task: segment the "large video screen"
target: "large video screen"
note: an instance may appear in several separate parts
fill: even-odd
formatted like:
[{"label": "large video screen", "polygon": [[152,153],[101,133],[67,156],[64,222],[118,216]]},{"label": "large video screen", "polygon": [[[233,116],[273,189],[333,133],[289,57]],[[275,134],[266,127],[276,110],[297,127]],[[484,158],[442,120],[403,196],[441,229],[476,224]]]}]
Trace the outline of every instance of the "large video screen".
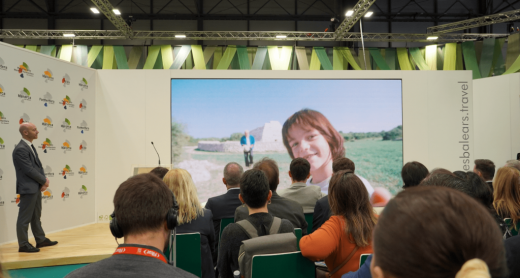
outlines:
[{"label": "large video screen", "polygon": [[[373,188],[384,187],[395,195],[402,186],[400,172],[403,164],[402,101],[401,80],[333,80],[291,79],[171,79],[171,108],[172,160],[174,167],[186,169],[192,176],[201,202],[206,202],[208,198],[225,193],[226,188],[222,181],[224,166],[230,162],[237,162],[247,171],[251,157],[254,163],[267,156],[277,162],[280,172],[280,182],[278,189],[289,188],[291,181],[288,172],[292,158],[303,157],[311,163],[311,183],[320,185],[325,193],[328,186],[324,186],[332,174],[332,160],[345,155],[355,163],[355,173],[368,181]],[[245,136],[247,130],[250,136]]]}]

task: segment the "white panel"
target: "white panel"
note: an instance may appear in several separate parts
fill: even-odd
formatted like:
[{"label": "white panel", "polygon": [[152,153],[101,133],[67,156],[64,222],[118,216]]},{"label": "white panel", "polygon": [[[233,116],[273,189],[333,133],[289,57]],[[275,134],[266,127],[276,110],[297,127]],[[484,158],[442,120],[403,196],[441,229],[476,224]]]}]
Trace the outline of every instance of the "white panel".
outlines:
[{"label": "white panel", "polygon": [[511,127],[510,125],[511,135],[511,145],[512,153],[510,159],[517,159],[516,154],[520,152],[520,99],[520,73],[516,73],[514,74],[510,74],[510,81],[509,79],[510,89],[509,91],[510,95],[510,110],[511,112],[510,119]]}]

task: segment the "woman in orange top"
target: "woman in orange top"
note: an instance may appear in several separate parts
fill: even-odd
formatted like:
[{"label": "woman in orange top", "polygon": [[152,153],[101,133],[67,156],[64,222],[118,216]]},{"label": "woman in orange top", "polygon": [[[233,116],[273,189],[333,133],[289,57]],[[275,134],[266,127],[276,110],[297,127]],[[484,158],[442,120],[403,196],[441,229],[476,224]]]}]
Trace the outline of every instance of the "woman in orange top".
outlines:
[{"label": "woman in orange top", "polygon": [[333,216],[327,221],[317,230],[311,234],[303,237],[300,242],[300,248],[303,256],[315,261],[325,260],[328,270],[331,272],[339,266],[346,260],[356,247],[358,248],[349,261],[342,266],[339,270],[332,274],[332,278],[338,278],[342,275],[350,271],[354,271],[359,268],[360,254],[373,253],[372,246],[372,233],[376,224],[376,220],[367,190],[362,181],[350,170],[336,172],[332,177],[329,185],[328,198]]}]

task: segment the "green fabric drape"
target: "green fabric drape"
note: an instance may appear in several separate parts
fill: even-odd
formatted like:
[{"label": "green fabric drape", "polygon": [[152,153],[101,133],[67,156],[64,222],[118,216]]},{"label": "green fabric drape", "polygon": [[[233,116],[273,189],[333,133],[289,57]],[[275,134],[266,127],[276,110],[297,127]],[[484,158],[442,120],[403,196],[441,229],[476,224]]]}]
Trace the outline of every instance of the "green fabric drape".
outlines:
[{"label": "green fabric drape", "polygon": [[206,68],[206,64],[204,60],[204,55],[202,50],[202,46],[198,45],[192,45],[191,47],[194,64],[193,70],[194,69],[205,70]]},{"label": "green fabric drape", "polygon": [[103,47],[104,46],[98,45],[93,45],[88,54],[88,59],[87,66],[89,67],[93,66],[92,65],[95,61],[101,51]]},{"label": "green fabric drape", "polygon": [[267,52],[267,47],[265,46],[259,46],[256,53],[252,68],[254,70],[260,70],[262,69],[266,58]]},{"label": "green fabric drape", "polygon": [[480,61],[479,67],[480,71],[482,77],[489,77],[491,74],[493,59],[496,40],[493,38],[485,38],[483,44],[482,55]]},{"label": "green fabric drape", "polygon": [[55,49],[55,45],[42,45],[41,48],[40,53],[51,56],[52,51]]},{"label": "green fabric drape", "polygon": [[371,48],[370,47],[369,52],[371,55],[377,66],[378,67],[382,70],[390,70],[389,66],[387,64],[385,59],[382,55],[380,50],[376,48]]},{"label": "green fabric drape", "polygon": [[123,46],[114,46],[114,53],[118,69],[129,69],[125,50]]},{"label": "green fabric drape", "polygon": [[409,57],[408,54],[408,50],[405,48],[397,48],[397,52],[399,64],[401,70],[412,70],[412,66],[410,63]]},{"label": "green fabric drape", "polygon": [[314,47],[316,53],[320,63],[324,70],[333,70],[333,67],[327,54],[324,48],[322,47]]},{"label": "green fabric drape", "polygon": [[248,51],[246,46],[237,46],[237,55],[236,55],[238,60],[239,66],[240,69],[247,70],[251,69],[251,66],[249,62]]},{"label": "green fabric drape", "polygon": [[473,75],[473,79],[477,79],[481,78],[480,70],[478,64],[476,56],[475,46],[474,42],[469,41],[467,42],[463,42],[462,45],[462,49],[464,57],[465,66],[467,70],[472,70]]},{"label": "green fabric drape", "polygon": [[506,63],[506,70],[510,70],[508,69],[514,64],[512,63],[516,63],[517,58],[520,56],[520,32],[519,34],[518,32],[513,34],[508,37],[508,42],[506,60],[505,65]]},{"label": "green fabric drape", "polygon": [[219,64],[218,63],[217,69],[222,70],[227,70],[229,67],[236,53],[237,47],[236,49],[236,45],[229,45],[226,49]]},{"label": "green fabric drape", "polygon": [[139,62],[141,59],[143,48],[142,46],[133,46],[130,52],[128,61],[127,65],[128,64],[129,69],[137,69],[138,67]]},{"label": "green fabric drape", "polygon": [[156,63],[158,57],[160,53],[160,46],[158,45],[153,45],[148,47],[148,55],[145,63],[143,69],[153,69]]},{"label": "green fabric drape", "polygon": [[444,63],[443,70],[456,70],[456,66],[457,60],[456,62],[457,43],[447,43],[444,49]]}]

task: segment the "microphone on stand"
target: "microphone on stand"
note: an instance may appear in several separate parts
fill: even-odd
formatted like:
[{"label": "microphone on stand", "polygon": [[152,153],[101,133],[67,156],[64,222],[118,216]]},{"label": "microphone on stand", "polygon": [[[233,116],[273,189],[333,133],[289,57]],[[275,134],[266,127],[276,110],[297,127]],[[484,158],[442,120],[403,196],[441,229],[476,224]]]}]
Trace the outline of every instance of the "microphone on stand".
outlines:
[{"label": "microphone on stand", "polygon": [[160,166],[161,165],[160,161],[160,157],[157,151],[153,142],[152,140],[151,143],[155,150],[158,156],[158,165]]}]

